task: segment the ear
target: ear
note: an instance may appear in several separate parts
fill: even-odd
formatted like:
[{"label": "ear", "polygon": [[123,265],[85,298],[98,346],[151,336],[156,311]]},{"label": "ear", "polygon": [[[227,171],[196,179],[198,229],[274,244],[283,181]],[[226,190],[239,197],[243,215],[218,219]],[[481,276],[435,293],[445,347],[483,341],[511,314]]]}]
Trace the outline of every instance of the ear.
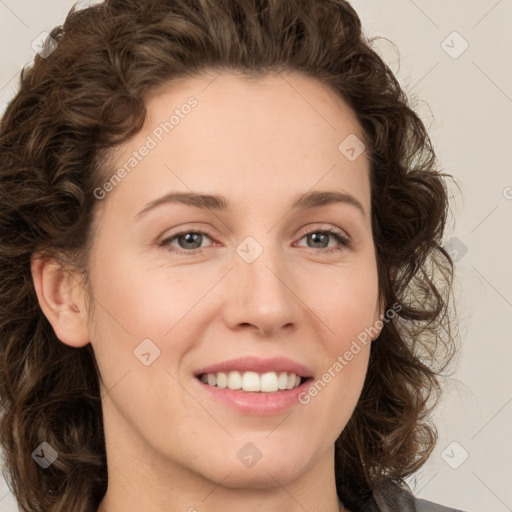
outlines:
[{"label": "ear", "polygon": [[41,309],[53,328],[57,337],[65,344],[74,347],[81,347],[86,345],[90,342],[85,301],[86,295],[81,283],[80,277],[77,272],[65,268],[57,258],[48,255],[34,254],[31,259],[31,271],[35,289]]}]

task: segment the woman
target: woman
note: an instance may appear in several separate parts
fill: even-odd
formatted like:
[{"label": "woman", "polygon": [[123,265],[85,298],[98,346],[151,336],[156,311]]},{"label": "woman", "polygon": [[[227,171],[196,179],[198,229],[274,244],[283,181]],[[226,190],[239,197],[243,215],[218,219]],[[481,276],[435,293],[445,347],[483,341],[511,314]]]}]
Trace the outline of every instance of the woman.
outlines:
[{"label": "woman", "polygon": [[102,4],[69,14],[30,69],[23,71],[20,90],[6,110],[0,130],[0,248],[1,439],[13,491],[23,511],[216,511],[220,510],[417,511],[449,510],[413,497],[403,480],[423,465],[433,448],[437,434],[427,417],[439,394],[438,378],[454,352],[448,310],[453,262],[441,246],[448,205],[445,183],[424,125],[410,107],[394,76],[363,36],[359,17],[343,0],[151,0],[107,0]]}]

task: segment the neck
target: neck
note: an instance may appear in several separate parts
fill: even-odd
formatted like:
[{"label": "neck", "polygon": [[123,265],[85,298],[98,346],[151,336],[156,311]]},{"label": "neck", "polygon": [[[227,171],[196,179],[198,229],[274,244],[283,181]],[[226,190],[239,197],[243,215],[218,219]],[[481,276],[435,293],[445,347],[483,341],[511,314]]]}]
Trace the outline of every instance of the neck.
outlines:
[{"label": "neck", "polygon": [[[334,448],[325,454],[306,472],[300,475],[294,480],[284,482],[279,474],[274,474],[271,468],[261,471],[266,474],[266,478],[259,478],[256,484],[252,481],[242,482],[236,478],[237,468],[227,474],[220,475],[215,479],[207,478],[199,472],[162,458],[162,455],[155,453],[146,445],[137,447],[137,443],[119,439],[118,443],[107,442],[107,455],[109,480],[107,492],[98,508],[98,512],[137,512],[141,510],[148,512],[215,512],[221,510],[252,512],[260,511],[275,512],[285,510],[289,512],[336,512],[345,510],[338,500],[334,475]],[[130,446],[129,452],[123,447]]]}]

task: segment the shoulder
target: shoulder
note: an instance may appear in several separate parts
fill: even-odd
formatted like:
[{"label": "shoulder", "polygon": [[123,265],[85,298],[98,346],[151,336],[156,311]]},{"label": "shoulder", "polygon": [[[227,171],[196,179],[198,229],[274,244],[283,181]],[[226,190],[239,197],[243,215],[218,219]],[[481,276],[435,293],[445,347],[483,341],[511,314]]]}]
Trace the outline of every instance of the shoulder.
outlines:
[{"label": "shoulder", "polygon": [[459,509],[452,508],[443,506],[426,500],[420,499],[415,498],[415,512],[464,512]]},{"label": "shoulder", "polygon": [[408,487],[404,483],[403,486],[388,482],[388,484],[382,487],[378,491],[374,491],[373,497],[377,506],[378,512],[465,512],[458,509],[448,507],[429,501],[423,499],[415,498]]}]

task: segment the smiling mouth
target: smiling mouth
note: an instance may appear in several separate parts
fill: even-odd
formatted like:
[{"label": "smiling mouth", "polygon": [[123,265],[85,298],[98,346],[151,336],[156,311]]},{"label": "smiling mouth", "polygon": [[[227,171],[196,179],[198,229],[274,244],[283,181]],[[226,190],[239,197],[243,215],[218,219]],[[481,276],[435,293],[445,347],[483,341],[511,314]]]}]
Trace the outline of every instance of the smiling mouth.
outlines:
[{"label": "smiling mouth", "polygon": [[272,372],[274,371],[260,373],[252,371],[230,371],[228,372],[202,373],[196,376],[202,383],[221,389],[229,389],[234,391],[268,393],[272,393],[294,389],[303,384],[309,378],[300,376],[292,372]]}]

